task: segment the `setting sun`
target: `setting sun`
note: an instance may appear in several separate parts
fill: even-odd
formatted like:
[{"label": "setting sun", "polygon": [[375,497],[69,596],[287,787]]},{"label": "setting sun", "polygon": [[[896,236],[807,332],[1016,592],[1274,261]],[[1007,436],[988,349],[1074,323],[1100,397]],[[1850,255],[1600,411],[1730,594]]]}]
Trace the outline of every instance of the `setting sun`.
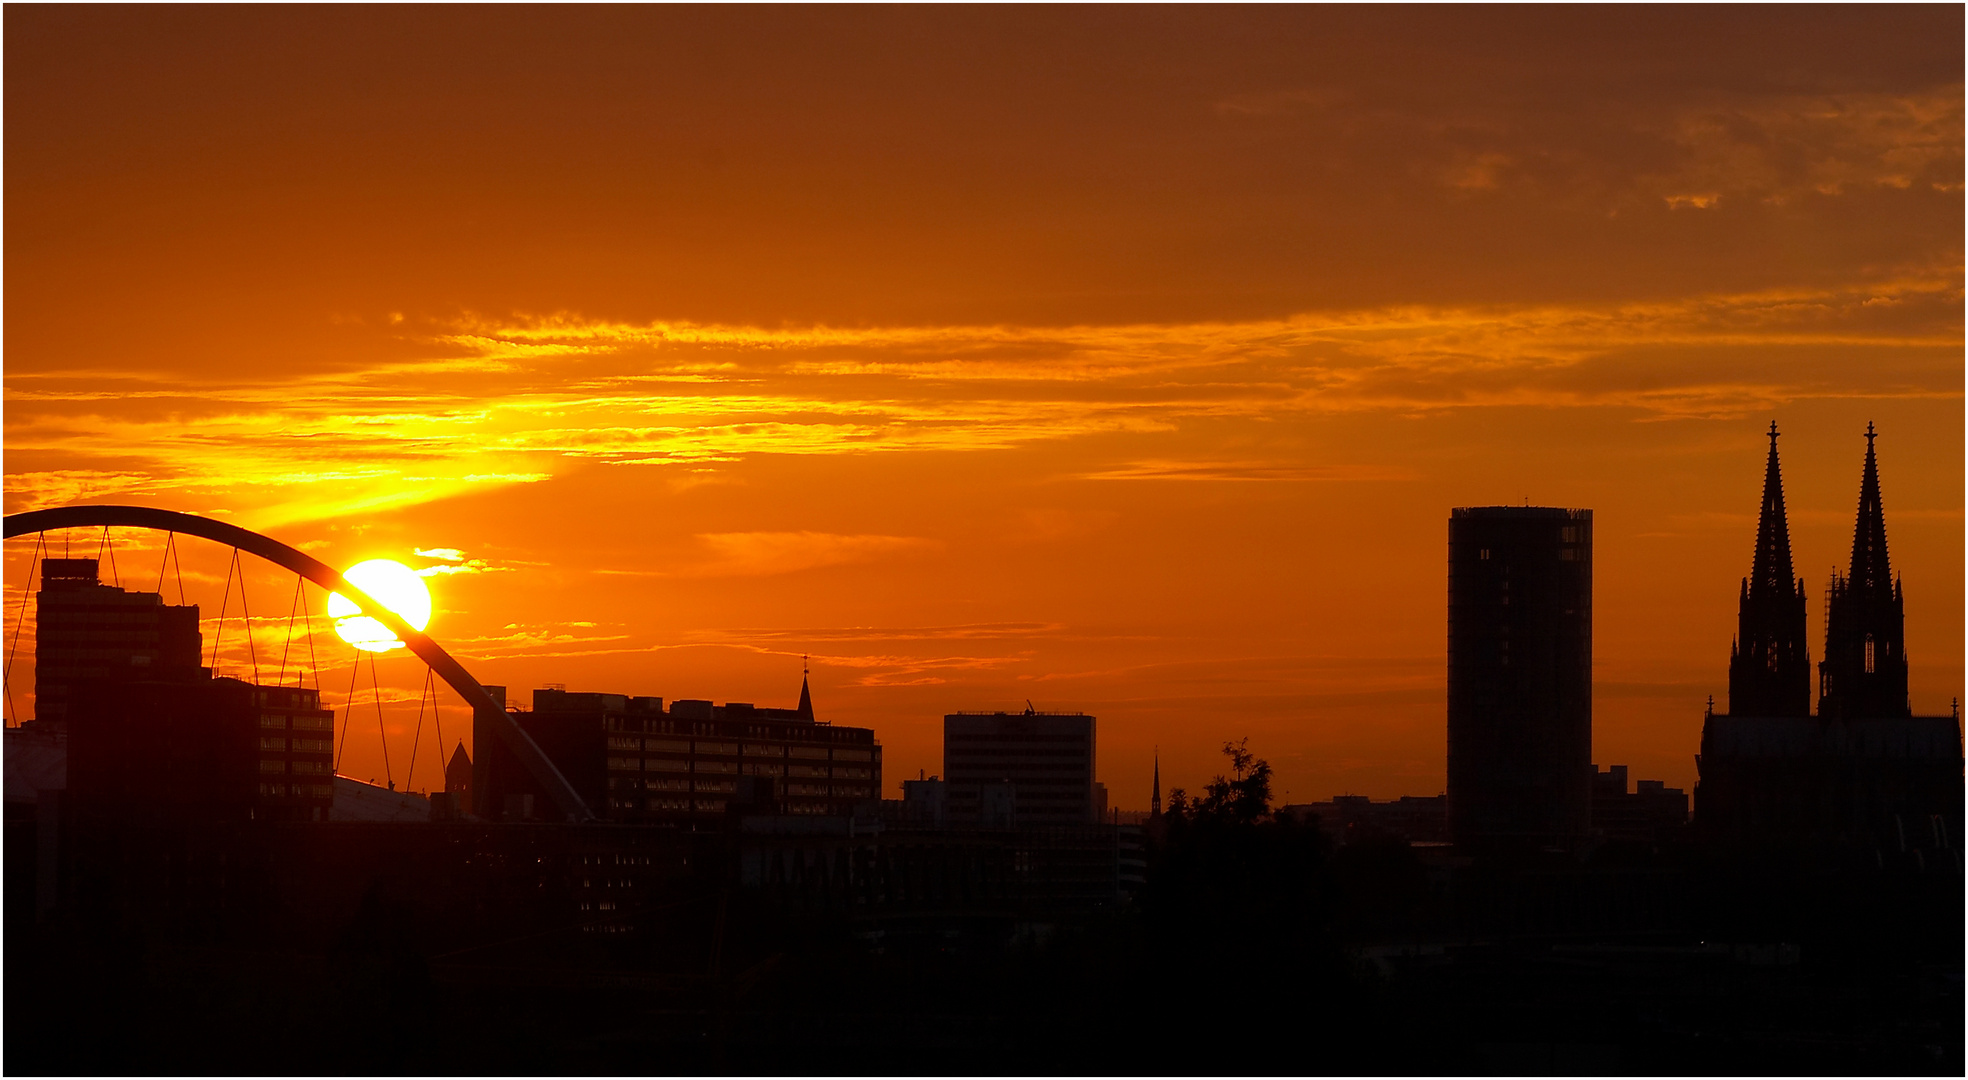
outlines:
[{"label": "setting sun", "polygon": [[[422,578],[402,563],[387,559],[371,559],[353,566],[343,573],[346,579],[382,603],[420,632],[427,627],[432,611],[432,598]],[[338,593],[331,593],[328,603],[328,614],[333,619],[336,632],[343,640],[364,651],[384,652],[401,647],[405,644],[375,619],[362,615],[356,603]]]}]

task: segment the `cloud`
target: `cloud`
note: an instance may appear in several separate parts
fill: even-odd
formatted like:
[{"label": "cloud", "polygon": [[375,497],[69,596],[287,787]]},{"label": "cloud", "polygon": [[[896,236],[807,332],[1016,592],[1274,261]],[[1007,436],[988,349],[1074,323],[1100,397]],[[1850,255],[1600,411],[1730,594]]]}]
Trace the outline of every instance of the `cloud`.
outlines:
[{"label": "cloud", "polygon": [[421,568],[414,571],[418,576],[427,577],[449,575],[506,572],[513,572],[513,567],[492,565],[484,560],[473,559],[460,563],[435,565]]},{"label": "cloud", "polygon": [[848,535],[804,531],[798,532],[752,532],[699,534],[697,539],[711,554],[710,560],[682,571],[686,576],[706,577],[775,575],[834,565],[871,562],[898,555],[936,548],[941,543],[924,538],[876,535]]},{"label": "cloud", "polygon": [[1008,622],[916,627],[851,627],[745,628],[699,631],[694,636],[706,640],[782,641],[804,642],[819,641],[894,641],[1024,639],[1057,635],[1066,629],[1064,624],[1049,622]]},{"label": "cloud", "polygon": [[[566,314],[498,319],[467,315],[422,341],[434,361],[507,342],[543,348],[511,352],[475,396],[463,397],[438,373],[396,361],[289,382],[173,382],[169,399],[143,396],[167,381],[127,374],[115,399],[88,378],[36,374],[22,393],[9,375],[7,510],[115,497],[232,506],[248,527],[347,519],[506,485],[544,482],[577,462],[670,468],[691,483],[714,479],[718,468],[754,457],[998,451],[1039,443],[1112,437],[1172,437],[1214,421],[1267,422],[1367,411],[1406,415],[1501,407],[1617,409],[1632,419],[1736,416],[1806,399],[1961,397],[1960,266],[1897,269],[1840,285],[1609,303],[1378,307],[1239,321],[1117,325],[747,326],[668,321],[633,325]],[[1175,445],[1083,474],[1100,480],[1302,480],[1397,479],[1354,464],[1236,454],[1195,457]],[[721,574],[864,559],[884,540],[710,540]]]},{"label": "cloud", "polygon": [[1246,481],[1381,481],[1414,479],[1412,471],[1364,466],[1306,466],[1260,461],[1225,462],[1156,460],[1134,462],[1104,470],[1083,474],[1085,479],[1109,480]]}]

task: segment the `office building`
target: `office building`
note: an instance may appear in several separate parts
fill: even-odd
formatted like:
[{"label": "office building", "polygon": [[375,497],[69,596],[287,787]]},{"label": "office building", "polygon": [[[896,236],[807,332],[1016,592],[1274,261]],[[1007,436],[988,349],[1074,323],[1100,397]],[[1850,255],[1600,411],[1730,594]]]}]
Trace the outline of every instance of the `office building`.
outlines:
[{"label": "office building", "polygon": [[1498,506],[1454,509],[1449,528],[1448,799],[1450,831],[1457,844],[1567,844],[1589,835],[1591,798],[1592,518],[1591,510]]},{"label": "office building", "polygon": [[132,592],[100,583],[96,559],[47,559],[43,564],[36,633],[37,722],[66,729],[67,787],[79,815],[117,820],[284,821],[325,820],[332,802],[333,714],[320,708],[316,690],[262,685],[232,678],[213,678],[201,660],[197,606],[166,606],[157,593]]},{"label": "office building", "polygon": [[42,561],[40,590],[36,593],[35,714],[40,722],[66,721],[76,686],[106,679],[141,678],[155,681],[199,678],[202,643],[197,606],[168,606],[158,593],[132,592],[99,582],[97,558],[52,558]]},{"label": "office building", "polygon": [[1097,823],[1105,806],[1095,783],[1096,719],[1083,713],[1047,713],[1028,708],[1024,713],[960,712],[944,716],[944,780],[948,787],[946,813],[951,824],[1004,828]]},{"label": "office building", "polygon": [[[803,681],[799,706],[789,709],[696,700],[665,702],[662,698],[544,689],[535,692],[531,711],[515,711],[517,721],[600,818],[621,821],[692,823],[721,820],[727,813],[851,816],[859,804],[880,798],[881,750],[871,729],[838,726],[815,720],[809,686]],[[476,764],[472,799],[479,815],[524,819],[544,812],[551,803],[495,733],[475,731]]]},{"label": "office building", "polygon": [[232,677],[190,681],[114,680],[81,684],[72,698],[68,724],[68,789],[79,814],[133,823],[150,819],[212,821],[326,821],[333,802],[333,712],[322,708],[314,689],[255,685]]}]

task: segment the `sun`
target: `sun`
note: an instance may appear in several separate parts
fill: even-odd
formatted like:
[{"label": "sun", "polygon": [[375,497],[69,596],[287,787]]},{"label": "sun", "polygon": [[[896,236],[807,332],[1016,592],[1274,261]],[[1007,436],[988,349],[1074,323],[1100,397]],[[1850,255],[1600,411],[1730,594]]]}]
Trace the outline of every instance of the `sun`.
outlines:
[{"label": "sun", "polygon": [[[427,627],[432,611],[432,598],[422,578],[404,564],[388,559],[372,559],[360,563],[343,572],[347,581],[381,603],[419,632]],[[331,593],[326,611],[333,620],[336,632],[343,640],[364,651],[385,652],[405,645],[377,620],[361,614],[355,602],[337,593]]]}]

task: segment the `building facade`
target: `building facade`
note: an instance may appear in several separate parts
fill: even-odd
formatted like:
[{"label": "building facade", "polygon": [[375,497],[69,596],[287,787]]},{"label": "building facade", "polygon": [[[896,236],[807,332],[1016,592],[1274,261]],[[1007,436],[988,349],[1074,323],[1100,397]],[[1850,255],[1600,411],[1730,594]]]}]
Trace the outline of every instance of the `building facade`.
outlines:
[{"label": "building facade", "polygon": [[944,781],[947,786],[947,820],[953,824],[1005,828],[1097,824],[1104,809],[1103,791],[1096,786],[1096,718],[1082,713],[1050,713],[1028,708],[1024,713],[958,712],[944,717]]},{"label": "building facade", "polygon": [[1501,506],[1458,508],[1451,513],[1449,535],[1448,809],[1451,834],[1458,844],[1568,844],[1589,836],[1591,799],[1592,517],[1591,510]]},{"label": "building facade", "polygon": [[96,559],[47,559],[43,564],[36,633],[37,722],[67,729],[67,786],[79,814],[116,820],[287,821],[326,820],[333,796],[333,713],[321,708],[316,690],[213,677],[202,665],[197,606],[167,606],[157,593],[133,592],[100,583]]},{"label": "building facade", "polygon": [[42,562],[41,586],[36,595],[35,714],[40,721],[60,722],[67,719],[76,686],[108,679],[188,680],[199,677],[202,645],[198,606],[168,606],[158,593],[132,592],[100,582],[97,558],[49,558]]},{"label": "building facade", "polygon": [[257,685],[231,677],[190,681],[114,680],[79,685],[69,704],[68,787],[79,813],[130,822],[152,817],[201,821],[326,821],[333,801],[333,711],[322,709],[314,689]]},{"label": "building facade", "polygon": [[[871,729],[838,726],[814,720],[809,688],[803,683],[800,705],[792,710],[690,699],[665,703],[661,698],[543,689],[535,692],[532,710],[515,714],[519,724],[601,818],[627,822],[712,822],[734,811],[764,814],[851,816],[859,804],[880,798],[881,748]],[[551,805],[507,747],[491,732],[477,731],[473,802],[482,818],[527,819]]]}]

